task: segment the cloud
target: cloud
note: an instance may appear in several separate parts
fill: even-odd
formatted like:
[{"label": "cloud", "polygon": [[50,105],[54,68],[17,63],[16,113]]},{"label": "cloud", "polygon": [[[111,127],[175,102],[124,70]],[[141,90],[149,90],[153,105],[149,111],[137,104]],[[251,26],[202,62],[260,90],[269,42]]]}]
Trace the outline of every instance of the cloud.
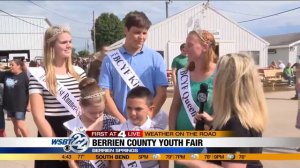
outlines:
[{"label": "cloud", "polygon": [[[300,7],[300,2],[296,1],[255,1],[251,2],[243,1],[239,1],[223,2],[219,1],[217,2],[213,2],[211,5],[216,8],[221,13],[232,20],[236,22],[243,21],[277,13],[283,11],[298,7]],[[280,34],[290,33],[295,32],[299,32],[300,24],[300,20],[296,18],[300,17],[300,9],[293,11],[279,15],[267,18],[249,22],[240,23],[241,26],[260,36],[266,36]],[[235,13],[241,13],[248,14],[250,15],[237,14]],[[225,12],[229,10],[231,12]],[[251,16],[253,15],[259,15],[257,16]]]},{"label": "cloud", "polygon": [[[73,38],[74,45],[78,51],[84,49],[87,40],[89,41],[90,49],[92,45],[90,34],[91,24],[85,24],[81,22],[92,23],[92,12],[95,11],[96,18],[102,13],[106,12],[113,13],[121,19],[130,11],[136,10],[145,12],[151,21],[155,24],[165,19],[166,11],[165,1],[32,1],[35,3],[45,8],[60,14],[64,16],[64,17],[59,16],[51,12],[34,5],[28,1],[0,1],[0,9],[8,12],[14,14],[36,16],[40,16],[48,18],[52,24],[70,25],[73,36],[85,38]],[[221,13],[235,22],[256,18],[262,16],[275,13],[300,6],[300,2],[294,1],[215,1],[211,1],[209,4],[217,9]],[[300,20],[298,19],[300,15],[300,10],[296,10],[285,14],[247,23],[241,23],[242,26],[259,35],[281,34],[286,32],[297,31],[297,27],[300,28]],[[198,3],[205,3],[206,1],[173,1],[168,5],[169,9],[169,16],[176,14],[193,6]],[[78,20],[80,22],[75,22],[66,18],[71,18],[74,20]],[[243,14],[236,14],[238,13],[245,13]]]},{"label": "cloud", "polygon": [[[256,18],[276,13],[297,7],[300,7],[300,2],[294,1],[262,1],[264,2],[259,1],[247,2],[248,1],[236,2],[237,1],[229,3],[220,2],[212,4],[218,9],[222,9],[238,13],[238,12],[251,14],[249,16],[243,15],[236,14],[219,10],[218,11],[228,17],[231,18],[237,22]],[[241,23],[241,25],[245,26],[251,29],[251,28],[258,27],[262,29],[275,27],[279,27],[289,25],[300,25],[300,21],[297,19],[300,15],[300,10],[296,10],[287,13],[255,21],[245,23]],[[252,14],[260,16],[250,16]]]}]

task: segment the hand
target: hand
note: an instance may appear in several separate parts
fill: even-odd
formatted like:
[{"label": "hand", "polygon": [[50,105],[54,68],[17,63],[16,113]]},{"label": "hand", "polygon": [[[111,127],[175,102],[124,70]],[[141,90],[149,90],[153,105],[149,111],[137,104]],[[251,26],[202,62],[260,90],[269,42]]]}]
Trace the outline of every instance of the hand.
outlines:
[{"label": "hand", "polygon": [[[183,165],[189,168],[209,168],[207,167],[212,168],[223,168],[223,166],[215,165],[217,164],[210,163],[200,160],[175,160],[175,163]],[[241,166],[244,167],[246,166]],[[228,167],[227,165],[226,167]]]},{"label": "hand", "polygon": [[99,117],[89,126],[88,127],[87,129],[90,130],[97,130],[103,127],[103,115]]},{"label": "hand", "polygon": [[148,114],[148,116],[151,118],[149,119],[153,119],[154,115],[154,112],[153,111],[149,111]]},{"label": "hand", "polygon": [[122,124],[126,122],[126,118],[122,117],[123,118],[119,119],[121,125]]},{"label": "hand", "polygon": [[204,161],[196,160],[175,160],[175,163],[186,166],[186,167],[191,168],[199,168],[203,167],[200,165],[203,164]]},{"label": "hand", "polygon": [[68,160],[68,162],[69,168],[79,168],[75,161],[73,160]]},{"label": "hand", "polygon": [[212,123],[213,119],[213,117],[211,117],[208,113],[204,112],[201,114],[202,113],[197,113],[194,119],[194,123],[196,123],[198,119],[198,121],[200,121],[204,120],[206,124],[210,125]]}]

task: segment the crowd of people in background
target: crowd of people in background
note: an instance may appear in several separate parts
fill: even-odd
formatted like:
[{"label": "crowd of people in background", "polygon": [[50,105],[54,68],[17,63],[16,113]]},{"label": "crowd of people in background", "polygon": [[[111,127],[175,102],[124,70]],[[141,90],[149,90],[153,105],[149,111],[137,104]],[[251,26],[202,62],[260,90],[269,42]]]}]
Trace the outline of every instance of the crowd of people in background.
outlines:
[{"label": "crowd of people in background", "polygon": [[94,60],[92,60],[89,64],[89,65],[87,69],[87,76],[93,78],[98,82],[96,83],[99,83],[99,79],[101,67],[103,60],[105,56],[109,50],[109,49],[108,45],[103,44],[105,45],[100,46],[100,51],[96,52],[94,55]]},{"label": "crowd of people in background", "polygon": [[[168,126],[170,130],[195,130],[195,121],[202,121],[207,126],[202,130],[226,130],[233,131],[236,137],[261,137],[267,121],[267,110],[263,91],[253,59],[248,55],[237,53],[229,54],[219,57],[215,52],[216,42],[212,33],[206,30],[196,29],[188,33],[186,40],[180,47],[181,54],[174,58],[172,65],[172,71],[174,90],[173,98],[168,118],[161,109],[166,100],[168,83],[165,64],[162,55],[145,45],[151,22],[143,12],[134,11],[128,14],[124,23],[125,43],[118,50],[109,51],[108,45],[102,45],[99,51],[94,54],[92,59],[77,58],[72,61],[72,36],[69,28],[58,26],[52,26],[46,30],[44,41],[44,60],[42,65],[32,60],[27,68],[22,60],[11,60],[10,65],[10,70],[0,72],[0,136],[6,136],[3,108],[7,111],[7,116],[11,117],[16,137],[23,137],[31,136],[25,121],[26,112],[30,111],[33,117],[34,122],[38,129],[37,137],[65,137],[79,130],[164,130]],[[175,161],[175,168],[210,166],[215,167],[236,168],[245,167],[262,168],[262,164],[256,160],[237,162],[224,161],[218,162],[190,161]],[[93,161],[57,161],[39,160],[35,162],[35,168],[52,168],[56,167],[65,168],[69,167],[75,168],[91,167],[97,163]],[[288,80],[288,85],[291,86],[296,83],[294,66],[299,68],[299,64],[285,64],[280,60],[271,62],[269,69],[282,69],[284,78]],[[214,148],[203,148],[202,153],[261,153],[263,148],[238,148],[232,149]],[[199,89],[204,83],[207,87],[208,95],[203,114],[196,114],[199,110],[197,101]],[[135,161],[144,168],[167,168],[169,165],[168,161]],[[115,161],[111,162],[100,161],[96,164],[102,164],[106,167],[119,168],[130,162]],[[75,108],[71,108],[61,97],[63,93],[68,93],[68,100],[74,104]]]}]

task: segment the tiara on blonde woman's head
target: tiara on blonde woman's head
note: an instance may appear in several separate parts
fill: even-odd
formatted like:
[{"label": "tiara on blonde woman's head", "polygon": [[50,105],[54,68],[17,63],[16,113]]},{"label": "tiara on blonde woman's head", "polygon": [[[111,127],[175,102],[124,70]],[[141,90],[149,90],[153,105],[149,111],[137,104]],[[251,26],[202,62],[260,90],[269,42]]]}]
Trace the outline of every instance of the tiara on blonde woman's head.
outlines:
[{"label": "tiara on blonde woman's head", "polygon": [[212,44],[212,41],[209,39],[208,39],[206,35],[208,34],[206,33],[210,33],[206,30],[203,30],[199,28],[200,29],[196,29],[192,31],[196,32],[200,39],[204,42],[210,45]]},{"label": "tiara on blonde woman's head", "polygon": [[81,97],[81,99],[86,100],[86,99],[90,99],[103,96],[104,94],[104,92],[102,91],[99,92],[88,96]]},{"label": "tiara on blonde woman's head", "polygon": [[53,26],[52,28],[53,30],[52,37],[51,37],[47,40],[49,44],[49,42],[50,42],[60,34],[62,34],[64,32],[70,32],[70,30],[69,26]]}]

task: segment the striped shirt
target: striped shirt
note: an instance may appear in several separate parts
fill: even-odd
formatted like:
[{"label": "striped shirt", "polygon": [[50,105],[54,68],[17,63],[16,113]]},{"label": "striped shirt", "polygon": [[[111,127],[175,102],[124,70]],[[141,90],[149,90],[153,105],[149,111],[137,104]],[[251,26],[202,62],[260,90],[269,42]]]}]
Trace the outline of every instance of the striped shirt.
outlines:
[{"label": "striped shirt", "polygon": [[[45,111],[45,116],[61,116],[72,115],[56,98],[55,96],[54,96],[46,89],[31,75],[30,77],[29,88],[29,94],[39,93],[43,96]],[[65,74],[67,75],[56,75],[56,79],[73,94],[76,99],[79,100],[80,95],[80,91],[78,87],[79,83],[76,79],[69,74]],[[79,74],[81,79],[85,78],[87,76],[86,75],[83,69],[77,66],[73,66],[77,74]]]}]

